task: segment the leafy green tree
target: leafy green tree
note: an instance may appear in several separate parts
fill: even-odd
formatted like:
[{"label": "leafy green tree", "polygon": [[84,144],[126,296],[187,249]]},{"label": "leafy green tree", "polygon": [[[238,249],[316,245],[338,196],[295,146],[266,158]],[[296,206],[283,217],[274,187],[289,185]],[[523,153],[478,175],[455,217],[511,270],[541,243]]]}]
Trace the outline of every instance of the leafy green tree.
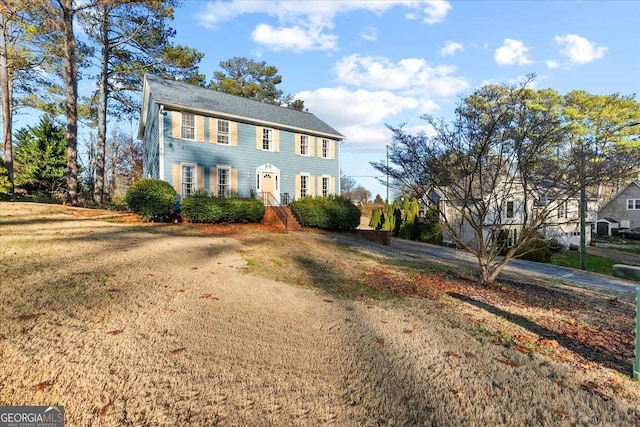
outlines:
[{"label": "leafy green tree", "polygon": [[640,169],[640,104],[631,96],[622,96],[618,94],[605,96],[593,95],[583,91],[571,91],[564,97],[563,110],[567,147],[572,175],[579,177],[580,199],[581,208],[580,213],[580,268],[586,270],[586,195],[587,187],[606,183],[611,181],[631,179]]},{"label": "leafy green tree", "polygon": [[0,86],[2,118],[2,137],[4,144],[3,156],[10,188],[10,193],[13,193],[14,174],[13,167],[13,118],[15,110],[21,106],[28,106],[50,112],[59,111],[58,106],[51,96],[56,94],[59,88],[49,76],[56,73],[43,73],[42,70],[51,71],[55,69],[56,60],[44,54],[45,46],[34,43],[37,33],[28,19],[28,14],[25,9],[29,2],[17,0],[4,0],[0,5]]},{"label": "leafy green tree", "polygon": [[222,71],[215,71],[213,79],[209,84],[209,88],[218,91],[276,105],[286,105],[301,112],[304,108],[304,102],[300,100],[293,100],[292,95],[285,96],[282,90],[277,89],[277,85],[282,82],[282,76],[278,74],[277,66],[267,65],[265,61],[260,62],[243,57],[235,57],[218,63]]},{"label": "leafy green tree", "polygon": [[13,191],[12,184],[9,179],[8,169],[6,167],[4,161],[0,157],[0,195],[12,195]]},{"label": "leafy green tree", "polygon": [[15,150],[15,185],[31,194],[45,194],[52,198],[66,190],[65,174],[66,166],[66,145],[64,129],[52,121],[51,116],[45,115],[36,126],[28,126],[17,131],[16,135],[17,143]]},{"label": "leafy green tree", "polygon": [[137,2],[123,2],[98,4],[93,8],[80,14],[85,31],[95,46],[99,62],[99,71],[97,83],[97,95],[92,98],[97,101],[97,107],[89,110],[97,112],[97,143],[95,159],[95,170],[94,201],[101,204],[105,187],[105,161],[107,125],[107,112],[119,118],[134,116],[141,108],[138,93],[142,90],[144,73],[154,73],[166,78],[176,78],[193,82],[203,82],[205,77],[198,73],[197,64],[204,55],[194,49],[173,44],[169,41],[175,34],[175,30],[168,26],[168,21],[173,20],[173,8],[179,4],[176,0],[147,0]]}]

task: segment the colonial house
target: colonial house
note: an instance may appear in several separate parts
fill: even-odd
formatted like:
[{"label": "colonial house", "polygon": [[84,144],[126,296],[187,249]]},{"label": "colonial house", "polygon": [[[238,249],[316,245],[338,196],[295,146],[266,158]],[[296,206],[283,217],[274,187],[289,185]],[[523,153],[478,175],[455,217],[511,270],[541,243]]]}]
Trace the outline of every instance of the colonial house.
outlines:
[{"label": "colonial house", "polygon": [[[453,245],[462,243],[472,248],[477,247],[479,238],[477,230],[481,230],[483,241],[488,243],[496,232],[503,232],[507,247],[513,246],[525,225],[538,224],[540,234],[547,239],[553,239],[566,248],[580,243],[579,198],[561,191],[551,191],[539,184],[537,188],[525,189],[523,183],[512,177],[507,180],[500,182],[490,191],[478,191],[478,195],[462,200],[458,200],[446,194],[446,189],[438,190],[433,189],[428,194],[428,198],[431,203],[437,203],[442,216],[447,220],[457,238],[448,230],[443,230],[443,243]],[[591,230],[597,219],[597,199],[588,196],[586,222],[586,244],[591,241]]]},{"label": "colonial house", "polygon": [[142,106],[138,135],[143,147],[143,173],[145,177],[161,179],[171,183],[181,198],[200,189],[217,196],[260,197],[268,205],[287,204],[291,200],[307,196],[339,194],[340,170],[340,146],[344,136],[311,113],[264,103],[176,81],[165,80],[148,74],[144,80]]},{"label": "colonial house", "polygon": [[598,213],[597,233],[601,235],[611,235],[614,229],[640,227],[640,181],[636,180],[631,182],[623,188],[606,203],[600,209]]}]

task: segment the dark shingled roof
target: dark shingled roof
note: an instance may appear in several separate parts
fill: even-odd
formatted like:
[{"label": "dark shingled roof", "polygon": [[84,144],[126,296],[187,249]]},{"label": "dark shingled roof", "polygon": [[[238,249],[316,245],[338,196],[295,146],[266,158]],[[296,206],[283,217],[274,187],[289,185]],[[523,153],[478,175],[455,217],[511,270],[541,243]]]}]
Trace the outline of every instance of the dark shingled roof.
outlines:
[{"label": "dark shingled roof", "polygon": [[265,122],[287,128],[306,130],[310,133],[316,133],[333,136],[339,139],[345,139],[343,135],[327,124],[310,113],[248,99],[181,82],[163,79],[154,75],[146,75],[146,80],[149,86],[151,95],[155,102],[163,105],[183,107],[188,110],[193,109],[217,114],[244,118],[250,122]]}]

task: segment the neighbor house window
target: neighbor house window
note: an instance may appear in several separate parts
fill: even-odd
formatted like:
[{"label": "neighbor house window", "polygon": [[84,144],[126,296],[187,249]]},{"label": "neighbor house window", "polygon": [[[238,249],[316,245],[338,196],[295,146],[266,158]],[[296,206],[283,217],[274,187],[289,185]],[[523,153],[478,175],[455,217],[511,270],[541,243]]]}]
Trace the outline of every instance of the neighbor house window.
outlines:
[{"label": "neighbor house window", "polygon": [[559,206],[557,210],[557,217],[560,218],[567,218],[568,216],[568,201],[563,201]]},{"label": "neighbor house window", "polygon": [[217,167],[217,184],[218,196],[223,197],[230,195],[230,168],[225,168]]},{"label": "neighbor house window", "polygon": [[330,154],[330,140],[326,139],[322,139],[322,148],[321,146],[322,152],[322,158],[329,158]]},{"label": "neighbor house window", "polygon": [[640,199],[627,199],[627,209],[630,210],[640,210]]},{"label": "neighbor house window", "polygon": [[514,246],[516,242],[516,240],[517,234],[516,229],[510,229],[508,230],[507,239],[507,247],[510,248]]},{"label": "neighbor house window", "polygon": [[265,128],[263,129],[262,144],[262,149],[268,151],[273,151],[273,129]]},{"label": "neighbor house window", "polygon": [[330,177],[322,177],[322,195],[323,197],[327,197],[329,194]]},{"label": "neighbor house window", "polygon": [[181,196],[184,197],[194,193],[196,188],[196,166],[192,164],[183,164],[181,167]]},{"label": "neighbor house window", "polygon": [[190,113],[181,113],[181,137],[184,139],[195,139],[195,116]]},{"label": "neighbor house window", "polygon": [[513,218],[514,216],[514,202],[512,201],[507,201],[506,210],[506,218]]},{"label": "neighbor house window", "polygon": [[218,144],[229,145],[229,122],[225,120],[218,120],[217,123],[217,142]]},{"label": "neighbor house window", "polygon": [[300,138],[300,154],[304,156],[308,156],[309,154],[309,136],[305,135],[301,135]]},{"label": "neighbor house window", "polygon": [[309,187],[309,176],[305,175],[301,175],[300,178],[300,198],[304,198],[308,195]]}]

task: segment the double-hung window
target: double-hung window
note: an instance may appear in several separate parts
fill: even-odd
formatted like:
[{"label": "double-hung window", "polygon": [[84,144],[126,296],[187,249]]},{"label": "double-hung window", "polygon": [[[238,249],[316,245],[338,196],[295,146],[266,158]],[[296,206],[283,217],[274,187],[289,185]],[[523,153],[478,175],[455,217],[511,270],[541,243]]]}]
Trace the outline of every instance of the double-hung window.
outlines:
[{"label": "double-hung window", "polygon": [[309,176],[307,175],[301,175],[300,178],[300,197],[301,199],[306,197],[309,193]]},{"label": "double-hung window", "polygon": [[224,168],[218,167],[218,197],[227,197],[231,195],[231,170],[228,168]]},{"label": "double-hung window", "polygon": [[181,196],[184,197],[194,193],[196,188],[196,166],[193,164],[181,164]]},{"label": "double-hung window", "polygon": [[557,217],[560,218],[567,218],[568,216],[568,201],[564,201],[559,204],[557,211]]},{"label": "double-hung window", "polygon": [[307,135],[301,135],[300,138],[300,155],[307,156],[309,155],[309,136]]},{"label": "double-hung window", "polygon": [[230,168],[218,167],[217,170],[217,184],[218,196],[222,197],[226,197],[230,196]]},{"label": "double-hung window", "polygon": [[506,206],[506,218],[513,218],[514,216],[514,201],[507,201]]},{"label": "double-hung window", "polygon": [[329,194],[330,178],[328,177],[322,177],[322,195],[323,197],[327,197]]},{"label": "double-hung window", "polygon": [[630,210],[640,210],[640,199],[627,199],[627,209]]},{"label": "double-hung window", "polygon": [[326,139],[322,139],[322,144],[321,148],[322,152],[321,151],[322,157],[323,158],[328,159],[330,156],[330,140]]},{"label": "double-hung window", "polygon": [[186,139],[195,139],[195,118],[194,114],[182,112],[181,117],[181,138]]},{"label": "double-hung window", "polygon": [[217,120],[217,144],[228,145],[230,141],[229,136],[229,122],[226,120]]},{"label": "double-hung window", "polygon": [[273,129],[267,128],[263,128],[262,133],[262,149],[266,151],[273,151]]}]

